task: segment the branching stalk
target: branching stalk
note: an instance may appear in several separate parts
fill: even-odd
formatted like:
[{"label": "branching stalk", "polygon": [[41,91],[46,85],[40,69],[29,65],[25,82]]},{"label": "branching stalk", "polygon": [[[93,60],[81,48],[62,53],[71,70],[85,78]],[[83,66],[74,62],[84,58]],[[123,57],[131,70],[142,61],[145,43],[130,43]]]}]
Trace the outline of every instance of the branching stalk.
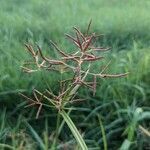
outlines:
[{"label": "branching stalk", "polygon": [[[49,71],[57,71],[62,75],[63,72],[68,72],[72,74],[71,79],[67,79],[59,81],[61,87],[55,95],[54,92],[55,91],[47,90],[43,93],[39,91],[34,89],[33,94],[34,98],[29,98],[21,94],[25,98],[31,103],[26,107],[33,106],[38,106],[38,110],[36,116],[37,119],[40,114],[41,108],[49,106],[55,108],[62,117],[67,124],[70,129],[72,133],[82,150],[88,150],[84,140],[69,116],[65,111],[67,109],[71,110],[71,107],[67,108],[66,104],[73,104],[70,102],[76,102],[81,99],[77,97],[77,93],[80,87],[86,86],[88,88],[93,91],[94,96],[96,92],[97,82],[97,78],[113,78],[124,77],[129,73],[111,74],[107,74],[106,71],[111,62],[105,65],[102,71],[94,72],[95,68],[92,68],[92,62],[102,61],[104,57],[98,54],[100,52],[109,50],[109,48],[95,47],[93,42],[98,36],[93,33],[89,34],[91,24],[91,20],[87,28],[87,32],[84,34],[76,27],[73,28],[75,32],[75,37],[66,33],[67,38],[77,47],[77,51],[71,54],[65,52],[60,49],[53,41],[49,41],[61,57],[58,59],[50,57],[52,56],[45,57],[42,50],[38,45],[36,50],[29,44],[25,45],[30,55],[32,56],[33,62],[24,63],[22,67],[23,71],[29,73],[33,73],[38,71],[42,71],[42,69]],[[105,149],[107,149],[107,144],[108,143],[104,142]],[[92,77],[93,81],[89,81],[89,76]],[[45,100],[49,101],[46,103],[43,101]],[[102,138],[105,139],[104,133]],[[58,130],[58,125],[57,128]]]}]

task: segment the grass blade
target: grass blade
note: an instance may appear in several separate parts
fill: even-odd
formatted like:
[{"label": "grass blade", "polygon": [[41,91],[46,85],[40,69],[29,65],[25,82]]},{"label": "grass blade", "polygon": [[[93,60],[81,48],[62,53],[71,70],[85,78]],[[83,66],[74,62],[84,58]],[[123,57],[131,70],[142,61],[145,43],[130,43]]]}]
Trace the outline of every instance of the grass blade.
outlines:
[{"label": "grass blade", "polygon": [[66,112],[62,110],[61,113],[62,116],[65,121],[70,129],[73,135],[78,143],[82,149],[83,150],[88,150],[87,146],[86,145],[84,140],[79,132],[74,124],[71,119]]},{"label": "grass blade", "polygon": [[104,146],[104,150],[105,150],[109,149],[107,147],[107,141],[104,127],[102,123],[102,121],[99,115],[98,114],[98,118],[101,130],[103,142]]},{"label": "grass blade", "polygon": [[42,140],[37,133],[32,127],[29,123],[25,122],[26,125],[32,134],[33,136],[36,140],[42,150],[45,150],[45,146]]},{"label": "grass blade", "polygon": [[14,150],[15,150],[15,148],[7,144],[1,144],[0,142],[0,147],[3,148]]}]

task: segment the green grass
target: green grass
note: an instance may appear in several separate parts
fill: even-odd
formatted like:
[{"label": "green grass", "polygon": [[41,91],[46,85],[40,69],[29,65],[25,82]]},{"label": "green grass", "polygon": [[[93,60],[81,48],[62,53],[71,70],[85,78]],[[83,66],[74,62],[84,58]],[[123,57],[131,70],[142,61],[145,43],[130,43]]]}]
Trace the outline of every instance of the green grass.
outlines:
[{"label": "green grass", "polygon": [[[22,73],[20,67],[23,63],[29,57],[26,53],[24,43],[29,42],[33,44],[36,42],[48,53],[54,55],[54,53],[48,41],[51,39],[57,43],[63,49],[70,51],[75,48],[68,44],[71,44],[65,40],[64,33],[68,32],[71,33],[71,29],[74,25],[80,27],[83,32],[91,17],[93,21],[91,31],[104,35],[97,43],[105,46],[112,47],[112,51],[106,53],[106,63],[111,57],[112,61],[109,72],[117,73],[115,72],[129,71],[130,73],[128,77],[121,79],[116,79],[100,80],[100,86],[97,90],[96,96],[92,98],[91,93],[81,89],[80,96],[89,99],[84,103],[74,105],[78,111],[71,111],[71,117],[82,133],[84,133],[87,145],[92,148],[103,149],[105,139],[105,148],[107,143],[108,149],[115,149],[126,146],[131,145],[130,149],[137,149],[141,150],[148,147],[148,137],[137,128],[139,124],[149,131],[149,124],[150,88],[150,52],[150,1],[147,0],[143,1],[130,0],[126,1],[112,0],[113,1],[97,0],[93,1],[89,0],[85,1],[81,0],[57,0],[53,1],[39,0],[1,0],[0,3],[0,65],[0,100],[1,108],[7,107],[7,109],[2,109],[0,115],[0,143],[8,145],[0,145],[0,149],[5,146],[20,150],[19,147],[23,141],[23,145],[24,149],[36,149],[45,146],[45,148],[55,146],[53,140],[54,138],[58,149],[62,149],[66,144],[69,148],[73,147],[78,148],[70,132],[64,123],[60,128],[56,127],[57,118],[55,110],[43,110],[39,121],[34,119],[36,109],[23,109],[24,103],[19,104],[24,100],[18,95],[18,91],[30,94],[32,88],[36,87],[37,89],[42,90],[47,86],[46,83],[58,90],[55,86],[57,80],[56,76],[50,73],[42,72],[30,75]],[[134,114],[139,107],[146,113],[143,118],[137,121]],[[55,139],[56,128],[59,132],[58,139]],[[100,62],[94,66],[97,68],[104,63]],[[30,126],[23,122],[24,118],[29,122]],[[98,117],[98,115],[101,119],[101,126]],[[129,140],[133,141],[130,144]],[[101,131],[102,127],[104,131]]]},{"label": "green grass", "polygon": [[50,48],[48,48],[48,40],[52,39],[58,43],[60,47],[70,49],[67,42],[65,42],[64,33],[70,32],[72,26],[77,25],[83,30],[91,17],[93,20],[92,27],[92,31],[105,34],[105,36],[99,41],[104,45],[110,46],[116,49],[132,49],[134,39],[141,47],[145,47],[149,46],[150,36],[149,37],[150,27],[150,19],[149,14],[150,2],[148,1],[142,2],[133,0],[128,2],[124,1],[120,1],[114,0],[110,2],[104,1],[103,0],[91,2],[92,1],[78,1],[80,0],[72,1],[67,0],[63,1],[45,1],[39,0],[38,2],[33,0],[32,1],[6,0],[8,1],[1,0],[0,3],[1,7],[0,14],[1,23],[0,21],[0,50],[1,54],[0,59],[1,64],[0,75],[0,87],[1,95],[5,94],[6,90],[9,94],[17,89],[29,89],[32,81],[32,77],[27,77],[20,73],[20,66],[27,56],[24,50],[24,43],[29,42],[33,43],[36,42],[46,49],[53,50]]}]

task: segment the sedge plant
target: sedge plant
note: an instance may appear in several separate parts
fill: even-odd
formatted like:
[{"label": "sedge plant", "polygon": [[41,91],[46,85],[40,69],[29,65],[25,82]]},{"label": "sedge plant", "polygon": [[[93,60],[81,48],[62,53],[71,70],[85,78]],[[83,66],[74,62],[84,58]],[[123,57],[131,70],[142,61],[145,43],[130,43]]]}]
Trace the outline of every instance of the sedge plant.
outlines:
[{"label": "sedge plant", "polygon": [[57,93],[54,95],[54,91],[45,89],[45,92],[41,92],[36,89],[33,90],[34,99],[30,98],[22,94],[20,94],[30,102],[26,107],[33,106],[38,106],[38,110],[36,114],[37,119],[43,106],[56,109],[57,111],[62,117],[70,129],[79,146],[83,150],[87,150],[88,148],[81,134],[72,120],[69,115],[68,111],[68,107],[67,107],[70,102],[81,101],[77,93],[80,87],[86,87],[90,89],[95,93],[96,92],[97,80],[99,78],[114,78],[126,76],[129,73],[113,74],[107,74],[106,71],[110,63],[110,62],[105,65],[99,72],[94,72],[92,67],[93,62],[101,61],[105,58],[98,53],[109,50],[109,48],[99,47],[94,46],[95,41],[98,36],[94,33],[89,34],[89,30],[91,25],[91,20],[85,33],[82,33],[77,27],[73,27],[74,33],[75,31],[75,36],[69,35],[71,34],[66,34],[66,36],[76,47],[76,52],[68,53],[60,49],[54,42],[50,41],[50,42],[56,51],[59,55],[59,59],[53,58],[50,56],[45,56],[41,47],[37,45],[36,51],[31,44],[25,44],[25,45],[32,58],[32,62],[28,61],[24,63],[22,67],[23,71],[29,73],[33,73],[38,71],[45,70],[55,72],[57,72],[61,74],[66,72],[71,75],[71,78],[59,81],[60,87]]}]

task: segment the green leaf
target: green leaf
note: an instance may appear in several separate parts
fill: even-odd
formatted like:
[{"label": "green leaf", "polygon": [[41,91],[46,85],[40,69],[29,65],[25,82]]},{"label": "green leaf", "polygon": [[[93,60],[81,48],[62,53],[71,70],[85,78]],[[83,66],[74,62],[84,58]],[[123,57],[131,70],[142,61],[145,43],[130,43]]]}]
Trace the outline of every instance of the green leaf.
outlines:
[{"label": "green leaf", "polygon": [[76,127],[67,113],[66,113],[63,109],[60,113],[67,124],[71,131],[73,135],[78,143],[82,150],[88,150],[87,146],[86,145],[84,140],[79,132]]},{"label": "green leaf", "polygon": [[125,139],[120,149],[121,150],[129,150],[130,146],[131,146],[131,142],[127,139]]},{"label": "green leaf", "polygon": [[42,150],[45,150],[45,146],[42,140],[38,134],[37,133],[28,122],[25,121],[25,123],[28,128],[32,134],[33,136],[36,140]]},{"label": "green leaf", "polygon": [[15,148],[7,144],[1,144],[0,142],[0,147],[3,148],[14,150],[15,150]]},{"label": "green leaf", "polygon": [[104,127],[101,120],[100,116],[98,114],[98,119],[99,121],[102,134],[103,142],[104,146],[104,150],[105,150],[109,149],[107,147],[107,141]]}]

